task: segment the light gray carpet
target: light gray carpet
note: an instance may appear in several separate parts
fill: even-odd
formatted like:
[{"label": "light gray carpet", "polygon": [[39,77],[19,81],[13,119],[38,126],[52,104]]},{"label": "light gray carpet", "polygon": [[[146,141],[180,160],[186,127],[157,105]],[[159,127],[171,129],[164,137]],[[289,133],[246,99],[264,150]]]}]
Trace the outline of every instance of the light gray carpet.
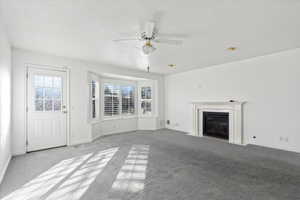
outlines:
[{"label": "light gray carpet", "polygon": [[153,132],[136,132],[104,137],[92,143],[73,147],[67,147],[31,153],[13,158],[0,188],[0,198],[6,199],[29,200],[37,199],[70,200],[132,200],[136,199],[159,200],[236,200],[293,200],[300,199],[300,158],[299,154],[254,146],[243,147],[208,138],[198,138],[184,135],[174,131],[164,130]]}]

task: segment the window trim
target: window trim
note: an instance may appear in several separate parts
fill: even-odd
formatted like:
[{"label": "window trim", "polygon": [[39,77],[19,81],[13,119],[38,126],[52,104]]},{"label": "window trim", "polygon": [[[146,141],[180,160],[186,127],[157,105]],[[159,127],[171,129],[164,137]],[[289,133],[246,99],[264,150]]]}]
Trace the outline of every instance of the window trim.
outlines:
[{"label": "window trim", "polygon": [[[88,81],[89,92],[88,101],[89,103],[88,122],[92,124],[97,123],[101,121],[101,102],[100,104],[101,96],[100,90],[101,88],[101,81],[99,76],[91,72],[89,72]],[[92,91],[92,81],[95,81],[96,83],[96,95],[99,97],[95,97],[96,107],[96,116],[97,117],[93,118],[93,107],[92,100],[93,102]]]}]

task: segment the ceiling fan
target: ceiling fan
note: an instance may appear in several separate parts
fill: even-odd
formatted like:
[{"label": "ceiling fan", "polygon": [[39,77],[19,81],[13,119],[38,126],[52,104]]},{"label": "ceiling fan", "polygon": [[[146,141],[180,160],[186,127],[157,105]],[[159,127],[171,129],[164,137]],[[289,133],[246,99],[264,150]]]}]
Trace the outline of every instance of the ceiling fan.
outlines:
[{"label": "ceiling fan", "polygon": [[152,21],[148,21],[145,26],[145,31],[141,32],[139,37],[135,38],[124,38],[113,40],[115,42],[120,42],[135,41],[139,41],[143,42],[142,51],[145,55],[149,55],[150,54],[156,50],[156,47],[152,44],[154,43],[158,43],[170,45],[181,45],[183,41],[181,40],[176,40],[167,38],[162,35],[164,34],[159,34],[158,28],[157,28],[156,24]]}]

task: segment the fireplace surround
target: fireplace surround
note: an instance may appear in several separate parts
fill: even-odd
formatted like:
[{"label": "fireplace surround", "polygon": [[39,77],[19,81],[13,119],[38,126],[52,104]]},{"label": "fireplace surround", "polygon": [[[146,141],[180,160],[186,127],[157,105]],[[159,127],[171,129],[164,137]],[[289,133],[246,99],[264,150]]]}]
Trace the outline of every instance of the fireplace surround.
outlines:
[{"label": "fireplace surround", "polygon": [[242,118],[243,108],[243,104],[246,102],[240,102],[236,101],[232,102],[222,102],[198,101],[196,102],[192,102],[193,108],[193,131],[191,135],[201,137],[205,135],[204,130],[203,122],[204,118],[204,113],[210,112],[211,113],[222,113],[228,115],[228,142],[230,143],[242,145],[246,145],[247,143],[246,139],[243,134],[243,122]]}]

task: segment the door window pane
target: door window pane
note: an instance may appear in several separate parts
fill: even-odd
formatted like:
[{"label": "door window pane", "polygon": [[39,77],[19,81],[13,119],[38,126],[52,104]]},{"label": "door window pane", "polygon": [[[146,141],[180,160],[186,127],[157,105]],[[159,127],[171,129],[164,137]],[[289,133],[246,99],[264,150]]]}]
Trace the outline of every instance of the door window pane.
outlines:
[{"label": "door window pane", "polygon": [[45,88],[45,98],[47,99],[51,99],[53,96],[53,89],[51,88]]},{"label": "door window pane", "polygon": [[52,100],[45,100],[45,111],[52,111]]},{"label": "door window pane", "polygon": [[53,77],[51,76],[45,76],[44,79],[44,86],[47,87],[53,87]]},{"label": "door window pane", "polygon": [[43,88],[35,88],[35,98],[38,99],[42,99],[44,96],[43,92]]},{"label": "door window pane", "polygon": [[53,103],[54,107],[54,111],[61,111],[61,100],[54,100],[54,105]]},{"label": "door window pane", "polygon": [[61,97],[61,89],[59,88],[53,88],[52,90],[52,94],[53,98],[60,99]]},{"label": "door window pane", "polygon": [[44,77],[39,75],[35,75],[34,78],[34,83],[35,87],[44,87]]},{"label": "door window pane", "polygon": [[43,111],[43,100],[36,100],[35,103],[35,110],[38,111]]},{"label": "door window pane", "polygon": [[62,85],[62,81],[61,77],[53,77],[53,87],[56,88],[61,88]]}]

